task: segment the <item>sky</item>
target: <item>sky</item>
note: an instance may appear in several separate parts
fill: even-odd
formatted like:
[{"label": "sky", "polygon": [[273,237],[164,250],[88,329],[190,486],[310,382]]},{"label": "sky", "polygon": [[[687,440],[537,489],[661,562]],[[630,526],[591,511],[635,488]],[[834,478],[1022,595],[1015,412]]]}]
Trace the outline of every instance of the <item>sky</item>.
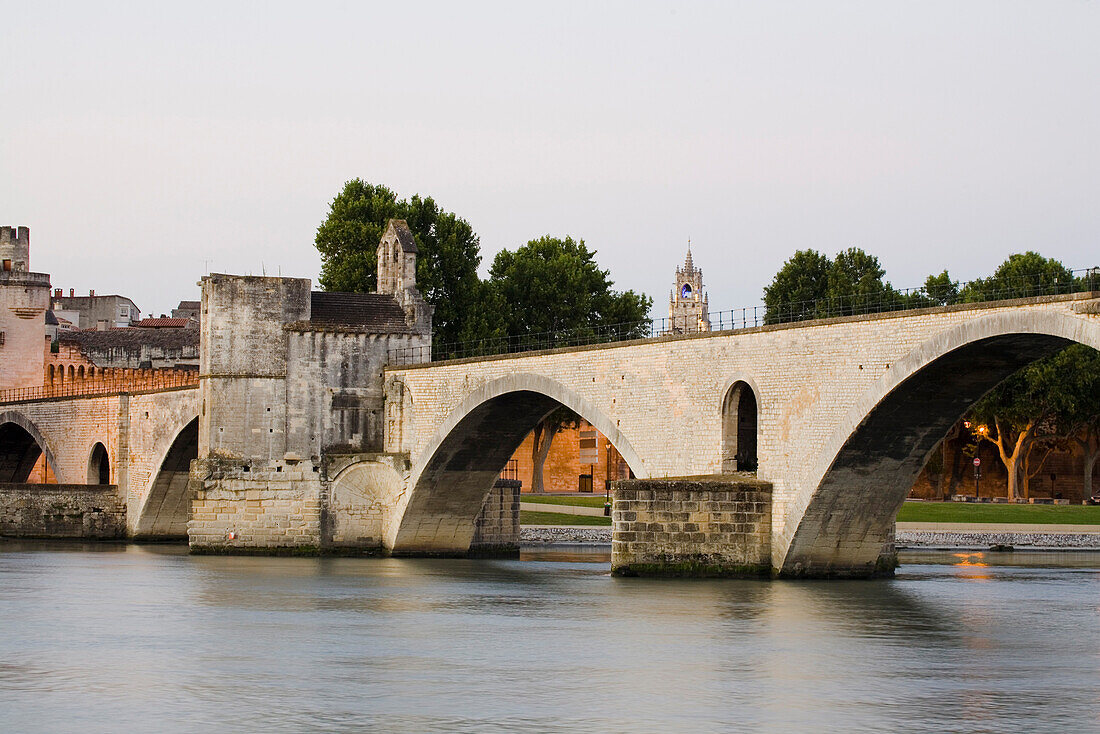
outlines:
[{"label": "sky", "polygon": [[584,238],[617,285],[652,295],[655,316],[665,316],[675,267],[682,262],[689,239],[715,311],[760,303],[763,288],[795,249],[813,248],[831,255],[853,245],[878,256],[895,287],[910,287],[945,269],[961,280],[987,275],[1011,253],[1034,249],[1075,269],[1100,265],[1100,1],[763,2],[333,3],[88,3],[0,0],[0,224],[31,226],[32,270],[51,273],[54,287],[129,295],[145,313],[164,314],[180,300],[198,298],[197,280],[208,271],[317,278],[320,262],[312,241],[332,199],[351,177],[385,184],[403,196],[425,194],[470,222],[480,237],[484,273],[496,252],[546,234]]}]

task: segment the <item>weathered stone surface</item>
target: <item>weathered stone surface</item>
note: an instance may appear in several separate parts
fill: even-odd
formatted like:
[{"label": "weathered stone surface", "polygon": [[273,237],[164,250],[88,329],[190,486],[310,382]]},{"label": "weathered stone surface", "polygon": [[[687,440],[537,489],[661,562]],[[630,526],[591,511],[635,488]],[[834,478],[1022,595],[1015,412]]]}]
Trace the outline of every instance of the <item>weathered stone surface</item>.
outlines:
[{"label": "weathered stone surface", "polygon": [[496,481],[475,520],[473,536],[470,545],[470,552],[474,554],[497,553],[518,554],[520,542],[520,495],[521,483],[516,480],[507,480],[501,479]]},{"label": "weathered stone surface", "polygon": [[103,444],[110,467],[110,483],[119,487],[118,494],[127,505],[126,520],[128,534],[148,538],[179,537],[184,533],[190,507],[185,497],[186,483],[178,478],[179,466],[173,466],[164,471],[166,458],[183,431],[199,417],[199,389],[191,387],[109,396],[41,399],[0,405],[0,424],[14,423],[32,435],[62,484],[84,484],[95,480],[90,474],[89,462],[97,444]]},{"label": "weathered stone surface", "polygon": [[622,480],[612,483],[612,572],[621,575],[721,576],[756,576],[770,574],[772,568],[771,547],[771,485],[745,475],[714,475],[696,477]]},{"label": "weathered stone surface", "polygon": [[560,403],[577,412],[610,440],[639,479],[720,473],[724,450],[722,408],[734,384],[748,385],[757,400],[757,477],[773,485],[772,560],[789,576],[869,575],[879,572],[895,514],[931,449],[966,408],[1012,369],[1076,341],[1100,348],[1100,318],[1082,306],[1096,300],[1096,294],[1077,294],[779,325],[422,365],[386,368],[387,395],[401,395],[400,404],[387,402],[386,451],[408,453],[412,463],[406,505],[390,547],[458,552],[467,537],[454,529],[471,523],[489,477],[504,464],[493,453],[497,447],[514,448],[545,412]]},{"label": "weathered stone surface", "polygon": [[108,540],[126,538],[126,506],[120,497],[117,486],[73,484],[65,485],[0,484],[0,535],[30,538]]}]

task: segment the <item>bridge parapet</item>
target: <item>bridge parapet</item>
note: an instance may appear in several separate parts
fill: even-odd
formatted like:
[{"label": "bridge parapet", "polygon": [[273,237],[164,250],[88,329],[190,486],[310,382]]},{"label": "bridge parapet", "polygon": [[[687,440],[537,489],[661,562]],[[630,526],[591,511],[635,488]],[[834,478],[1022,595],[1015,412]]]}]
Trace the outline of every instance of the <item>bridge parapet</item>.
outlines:
[{"label": "bridge parapet", "polygon": [[155,392],[199,387],[198,373],[194,371],[176,370],[164,370],[162,375],[147,375],[123,376],[115,378],[92,379],[85,382],[62,385],[50,385],[0,390],[0,404],[89,397],[103,397],[124,394],[142,394]]}]

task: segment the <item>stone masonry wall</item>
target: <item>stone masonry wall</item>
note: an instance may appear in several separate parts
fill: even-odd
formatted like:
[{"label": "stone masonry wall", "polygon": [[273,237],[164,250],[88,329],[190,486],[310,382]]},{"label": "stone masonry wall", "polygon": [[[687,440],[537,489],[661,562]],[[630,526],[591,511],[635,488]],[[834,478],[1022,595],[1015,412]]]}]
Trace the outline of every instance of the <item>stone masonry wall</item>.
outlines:
[{"label": "stone masonry wall", "polygon": [[495,483],[475,521],[475,527],[470,549],[473,553],[488,551],[518,551],[520,539],[519,507],[520,499],[520,482],[515,480],[502,480]]},{"label": "stone masonry wall", "polygon": [[[464,415],[495,395],[526,390],[546,394],[573,409],[611,440],[638,478],[704,475],[720,471],[722,451],[722,403],[732,384],[740,380],[751,385],[758,403],[758,476],[774,485],[773,524],[776,553],[784,556],[835,449],[830,443],[854,406],[898,373],[896,363],[926,347],[931,350],[960,329],[993,319],[1016,332],[1075,329],[1078,341],[1095,340],[1098,315],[1086,295],[938,308],[701,334],[408,367],[386,367],[386,380],[400,385],[403,403],[392,406],[403,420],[387,422],[386,450],[410,454],[414,481],[443,437]],[[839,515],[832,520],[840,527],[850,519]],[[387,418],[392,409],[387,391]]]},{"label": "stone masonry wall", "polygon": [[126,506],[119,496],[117,487],[112,485],[85,485],[79,484],[51,485],[0,484],[0,535],[16,537],[62,539],[120,539],[126,537]]},{"label": "stone masonry wall", "polygon": [[623,480],[613,483],[612,536],[612,572],[621,575],[761,575],[771,571],[771,484],[732,474],[664,480]]},{"label": "stone masonry wall", "polygon": [[321,547],[321,483],[317,466],[311,462],[243,462],[223,459],[199,459],[192,462],[190,486],[194,499],[188,533],[191,550],[198,553],[236,553],[286,551],[315,551]]},{"label": "stone masonry wall", "polygon": [[89,459],[96,444],[102,443],[107,453],[110,465],[110,482],[119,487],[119,494],[128,504],[126,516],[134,532],[146,508],[145,502],[170,447],[182,429],[199,414],[199,389],[185,388],[145,393],[31,400],[0,405],[0,422],[15,422],[29,430],[40,443],[59,482],[70,484],[83,484],[89,481]]}]

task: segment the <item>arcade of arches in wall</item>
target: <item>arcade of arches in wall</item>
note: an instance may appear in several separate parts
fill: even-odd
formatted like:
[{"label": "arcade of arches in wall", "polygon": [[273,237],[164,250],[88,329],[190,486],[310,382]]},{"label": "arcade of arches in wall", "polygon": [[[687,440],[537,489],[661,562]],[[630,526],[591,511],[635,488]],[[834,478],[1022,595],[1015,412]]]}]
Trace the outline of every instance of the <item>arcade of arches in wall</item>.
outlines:
[{"label": "arcade of arches in wall", "polygon": [[61,395],[85,391],[125,389],[138,390],[165,388],[197,383],[197,371],[171,368],[151,369],[127,368],[107,368],[99,367],[85,356],[76,345],[60,343],[57,352],[50,351],[48,344],[44,366],[43,385],[48,395]]}]

